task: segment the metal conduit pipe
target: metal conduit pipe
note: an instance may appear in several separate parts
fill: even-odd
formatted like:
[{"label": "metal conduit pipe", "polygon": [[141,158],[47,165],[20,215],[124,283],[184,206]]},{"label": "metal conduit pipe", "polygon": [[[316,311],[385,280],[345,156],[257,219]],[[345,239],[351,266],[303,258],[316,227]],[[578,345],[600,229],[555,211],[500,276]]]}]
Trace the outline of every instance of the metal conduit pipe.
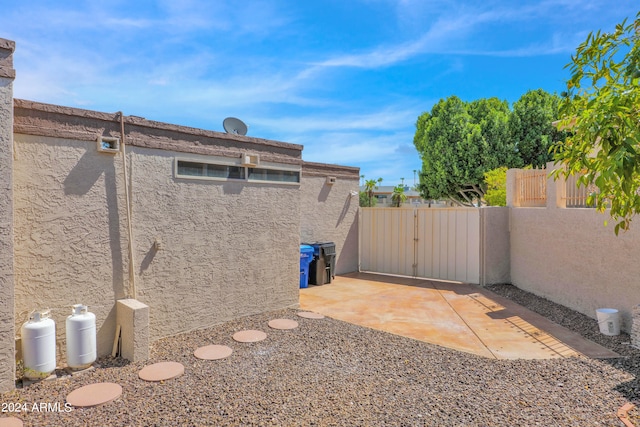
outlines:
[{"label": "metal conduit pipe", "polygon": [[126,210],[127,215],[128,237],[129,267],[129,277],[130,285],[128,298],[137,299],[137,294],[135,282],[134,258],[133,243],[132,220],[128,177],[126,157],[126,148],[124,126],[124,114],[119,110],[120,121],[121,143],[121,148],[123,168],[125,194]]}]

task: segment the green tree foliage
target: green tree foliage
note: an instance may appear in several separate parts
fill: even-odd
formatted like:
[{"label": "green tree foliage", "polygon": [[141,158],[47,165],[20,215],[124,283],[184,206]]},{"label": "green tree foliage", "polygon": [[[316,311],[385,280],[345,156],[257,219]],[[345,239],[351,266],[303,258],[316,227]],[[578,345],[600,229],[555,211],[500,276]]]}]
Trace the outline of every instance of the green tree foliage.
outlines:
[{"label": "green tree foliage", "polygon": [[378,188],[378,186],[383,180],[382,178],[378,178],[377,180],[372,179],[368,180],[366,180],[364,185],[366,194],[368,199],[368,207],[370,207],[374,206],[374,201],[373,203],[374,197],[374,190]]},{"label": "green tree foliage", "polygon": [[564,139],[565,135],[551,124],[558,119],[560,98],[541,89],[528,91],[517,101],[513,105],[513,109],[509,121],[509,130],[511,137],[517,148],[519,158],[516,162],[518,168],[529,164],[535,167],[544,167],[553,157],[549,148],[555,143]]},{"label": "green tree foliage", "polygon": [[481,99],[469,103],[467,109],[472,118],[473,122],[474,131],[479,137],[477,143],[482,145],[484,154],[483,163],[484,169],[491,169],[505,165],[514,165],[518,163],[515,144],[510,135],[509,126],[509,121],[510,113],[508,102],[494,97],[495,98]]},{"label": "green tree foliage", "polygon": [[368,193],[365,191],[360,191],[359,194],[359,206],[362,207],[374,207],[376,206],[378,201],[376,197],[370,198]]},{"label": "green tree foliage", "polygon": [[627,230],[634,215],[640,213],[640,139],[640,12],[632,23],[625,21],[618,25],[612,33],[592,32],[579,47],[567,66],[570,70],[571,76],[567,83],[567,94],[561,106],[561,119],[559,127],[571,130],[571,134],[563,144],[559,144],[555,150],[555,159],[565,166],[565,171],[558,170],[555,175],[583,173],[579,181],[582,185],[595,185],[599,191],[599,197],[591,196],[587,202],[594,204],[601,212],[610,207],[610,215],[617,223],[614,230],[617,235],[620,229]]},{"label": "green tree foliage", "polygon": [[485,173],[485,179],[487,187],[485,194],[485,199],[488,205],[493,206],[506,206],[506,181],[507,167],[503,166],[492,170]]},{"label": "green tree foliage", "polygon": [[[423,113],[417,120],[414,144],[421,155],[423,164],[418,189],[425,199],[455,198],[469,204],[474,195],[482,195],[485,184],[485,173],[499,167],[520,167],[531,164],[541,166],[551,159],[549,148],[553,143],[564,138],[564,133],[557,130],[551,123],[558,118],[559,97],[540,89],[526,93],[515,103],[512,112],[506,101],[495,98],[481,99],[467,103],[454,96],[439,101],[430,112]],[[471,196],[462,194],[472,188]]]},{"label": "green tree foliage", "polygon": [[484,147],[476,147],[469,143],[469,124],[473,121],[466,108],[466,104],[455,95],[444,100],[440,100],[432,109],[431,113],[425,113],[418,118],[417,129],[414,139],[414,144],[422,156],[423,167],[420,173],[420,183],[418,187],[426,199],[436,199],[446,197],[455,197],[462,185],[472,182],[478,182],[477,170],[481,162],[479,152]]},{"label": "green tree foliage", "polygon": [[395,207],[400,207],[407,199],[404,186],[402,184],[395,186],[391,197],[392,202]]}]

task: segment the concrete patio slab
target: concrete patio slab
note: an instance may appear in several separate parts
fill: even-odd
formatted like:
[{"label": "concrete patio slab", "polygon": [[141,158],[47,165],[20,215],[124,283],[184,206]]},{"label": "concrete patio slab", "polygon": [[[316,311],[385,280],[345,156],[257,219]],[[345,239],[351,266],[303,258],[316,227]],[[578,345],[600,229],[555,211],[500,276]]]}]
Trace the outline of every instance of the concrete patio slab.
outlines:
[{"label": "concrete patio slab", "polygon": [[513,302],[476,285],[364,273],[354,273],[336,277],[331,284],[300,289],[300,309],[317,312],[336,319],[384,331],[486,357],[500,359],[548,359],[582,355],[594,358],[619,357],[616,353],[586,339]]}]

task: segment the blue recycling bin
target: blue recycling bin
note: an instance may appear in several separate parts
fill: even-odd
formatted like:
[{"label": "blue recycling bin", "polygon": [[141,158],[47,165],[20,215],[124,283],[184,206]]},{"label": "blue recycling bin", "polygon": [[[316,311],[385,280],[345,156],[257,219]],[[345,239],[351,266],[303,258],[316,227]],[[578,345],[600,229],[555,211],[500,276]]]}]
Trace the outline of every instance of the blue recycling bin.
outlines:
[{"label": "blue recycling bin", "polygon": [[309,266],[314,258],[314,247],[307,245],[300,245],[300,288],[307,288],[309,281]]}]

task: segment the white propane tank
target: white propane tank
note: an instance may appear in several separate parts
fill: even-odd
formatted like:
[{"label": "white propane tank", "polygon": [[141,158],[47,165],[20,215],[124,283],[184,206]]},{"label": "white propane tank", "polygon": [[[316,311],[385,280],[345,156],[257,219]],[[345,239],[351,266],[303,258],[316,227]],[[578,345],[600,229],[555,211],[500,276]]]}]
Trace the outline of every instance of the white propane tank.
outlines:
[{"label": "white propane tank", "polygon": [[56,341],[55,324],[54,320],[49,317],[50,311],[34,311],[30,316],[28,321],[22,325],[21,329],[23,361],[24,365],[24,377],[32,380],[46,378],[55,370],[56,364]]},{"label": "white propane tank", "polygon": [[88,312],[87,305],[77,304],[72,306],[72,315],[68,316],[66,320],[66,337],[67,363],[70,368],[75,369],[83,369],[88,367],[95,361],[97,356],[96,337],[96,319],[95,314]]}]

